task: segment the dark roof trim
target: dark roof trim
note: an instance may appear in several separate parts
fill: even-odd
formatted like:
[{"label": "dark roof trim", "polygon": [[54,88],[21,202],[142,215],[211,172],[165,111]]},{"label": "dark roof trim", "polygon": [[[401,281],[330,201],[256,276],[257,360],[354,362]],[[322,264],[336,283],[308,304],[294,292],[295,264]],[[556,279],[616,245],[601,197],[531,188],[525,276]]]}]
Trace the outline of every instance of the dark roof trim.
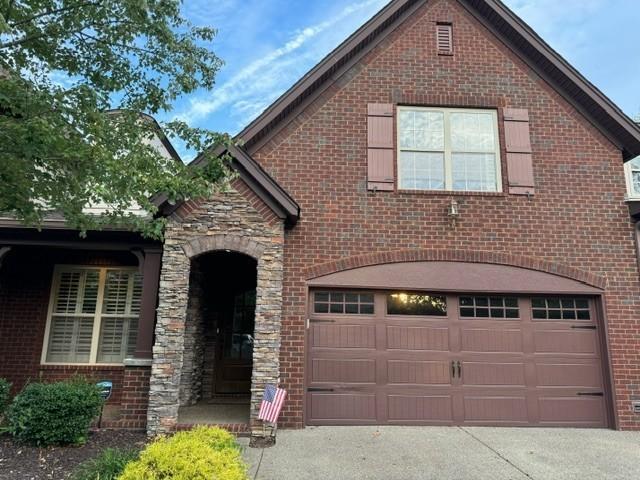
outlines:
[{"label": "dark roof trim", "polygon": [[[289,226],[295,225],[300,217],[300,208],[293,198],[251,157],[242,148],[235,146],[226,147],[222,146],[213,151],[213,156],[220,156],[228,152],[232,159],[231,166],[237,171],[239,176],[256,195],[281,219]],[[165,214],[169,214],[177,209],[180,204],[169,206],[167,195],[161,194],[153,201]],[[197,167],[204,162],[204,156],[200,155],[189,166]]]},{"label": "dark roof trim", "polygon": [[378,13],[329,54],[243,130],[238,136],[244,143],[249,152],[254,151],[254,145],[270,132],[277,125],[299,107],[303,107],[321,94],[331,81],[335,80],[356,63],[390,33],[420,7],[424,4],[426,0],[393,0]]},{"label": "dark roof trim", "polygon": [[79,231],[70,229],[44,228],[40,230],[19,225],[13,228],[3,226],[0,235],[0,246],[19,246],[50,247],[89,250],[130,251],[134,249],[146,251],[161,251],[163,243],[159,241],[146,239],[136,232],[107,230],[93,231],[86,232],[86,237],[81,238]]},{"label": "dark roof trim", "polygon": [[[624,161],[640,155],[640,128],[609,99],[570,65],[528,26],[499,0],[458,0],[464,8],[496,35],[622,151]],[[269,139],[286,120],[318,96],[335,80],[378,44],[409,16],[428,0],[393,0],[376,15],[325,58],[277,100],[239,134],[248,151],[252,152]]]},{"label": "dark roof trim", "polygon": [[477,19],[493,32],[540,75],[543,79],[549,83],[573,106],[622,151],[625,161],[640,155],[640,127],[602,92],[582,75],[551,47],[528,25],[499,0],[459,0],[462,5]]},{"label": "dark roof trim", "polygon": [[[182,164],[183,160],[176,150],[173,145],[164,132],[164,131],[158,121],[152,116],[145,113],[139,112],[139,116],[143,119],[151,123],[155,129],[158,137],[161,142],[171,157],[178,162]],[[117,114],[124,110],[118,109],[107,110],[107,114]]]}]

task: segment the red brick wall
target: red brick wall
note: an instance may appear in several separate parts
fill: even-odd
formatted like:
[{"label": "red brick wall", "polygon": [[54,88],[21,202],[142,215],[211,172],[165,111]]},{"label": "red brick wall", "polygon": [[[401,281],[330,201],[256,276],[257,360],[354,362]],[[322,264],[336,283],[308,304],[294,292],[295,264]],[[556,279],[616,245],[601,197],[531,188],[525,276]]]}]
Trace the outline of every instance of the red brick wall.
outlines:
[{"label": "red brick wall", "polygon": [[[284,309],[281,366],[283,382],[290,392],[283,419],[285,428],[303,425],[303,396],[306,284],[306,271],[316,265],[348,257],[407,249],[446,249],[458,251],[508,253],[525,263],[531,258],[584,271],[607,280],[606,299],[618,416],[621,427],[640,429],[640,417],[631,413],[631,398],[640,398],[640,292],[631,222],[624,202],[625,186],[621,153],[492,35],[452,0],[431,1],[323,96],[265,146],[252,154],[301,205],[302,219],[286,236]],[[536,192],[534,198],[496,194],[380,192],[374,194],[366,190],[367,160],[367,104],[375,102],[455,106],[481,106],[529,109]],[[437,56],[435,42],[435,21],[453,21],[454,56]],[[446,211],[452,197],[459,202],[461,215],[456,228],[451,228]],[[502,150],[503,176],[506,180],[505,154]]]},{"label": "red brick wall", "polygon": [[124,374],[124,383],[122,391],[120,417],[115,426],[122,428],[142,428],[146,426],[147,416],[147,410],[149,402],[149,390],[151,367],[126,367]]},{"label": "red brick wall", "polygon": [[52,382],[61,381],[75,377],[81,377],[90,382],[95,383],[103,381],[111,381],[113,385],[112,395],[109,400],[108,404],[120,404],[123,395],[124,379],[124,367],[120,366],[92,366],[50,365],[39,365],[37,371],[37,379],[46,382]]},{"label": "red brick wall", "polygon": [[131,253],[103,253],[59,250],[39,248],[15,248],[6,256],[0,271],[0,377],[8,379],[13,385],[13,394],[17,393],[29,381],[54,381],[80,375],[96,381],[109,380],[114,382],[114,392],[110,403],[120,403],[123,386],[123,367],[107,367],[93,366],[89,367],[59,366],[54,365],[44,366],[40,364],[53,269],[56,264],[109,266],[122,265],[135,265],[136,259]]}]

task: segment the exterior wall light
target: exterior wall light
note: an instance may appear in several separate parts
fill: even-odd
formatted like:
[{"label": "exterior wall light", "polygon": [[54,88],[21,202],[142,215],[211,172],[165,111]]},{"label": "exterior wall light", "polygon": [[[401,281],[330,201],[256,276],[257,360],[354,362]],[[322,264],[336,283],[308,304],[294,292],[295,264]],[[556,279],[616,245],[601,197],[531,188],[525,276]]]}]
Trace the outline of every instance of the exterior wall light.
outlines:
[{"label": "exterior wall light", "polygon": [[457,219],[458,219],[460,215],[458,202],[454,199],[452,199],[448,209],[448,214],[452,228],[456,226]]}]

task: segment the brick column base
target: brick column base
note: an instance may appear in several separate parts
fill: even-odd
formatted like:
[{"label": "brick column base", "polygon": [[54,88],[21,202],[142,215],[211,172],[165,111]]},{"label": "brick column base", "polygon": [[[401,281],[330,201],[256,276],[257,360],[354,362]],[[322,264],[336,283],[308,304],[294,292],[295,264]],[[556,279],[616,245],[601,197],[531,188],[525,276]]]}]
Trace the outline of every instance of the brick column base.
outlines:
[{"label": "brick column base", "polygon": [[141,429],[145,429],[147,421],[147,412],[149,401],[149,396],[151,369],[151,360],[133,359],[126,359],[125,365],[121,403],[120,418],[118,422],[120,428]]}]

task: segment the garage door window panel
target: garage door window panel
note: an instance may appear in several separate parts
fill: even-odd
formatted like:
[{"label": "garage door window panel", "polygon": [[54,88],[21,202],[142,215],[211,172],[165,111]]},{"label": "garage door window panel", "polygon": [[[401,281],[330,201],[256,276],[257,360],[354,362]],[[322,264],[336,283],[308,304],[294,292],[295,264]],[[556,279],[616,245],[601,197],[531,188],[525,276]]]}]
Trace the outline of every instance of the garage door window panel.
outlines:
[{"label": "garage door window panel", "polygon": [[374,295],[369,293],[340,292],[336,291],[325,291],[314,293],[314,313],[321,314],[339,314],[362,315],[370,315],[374,314]]},{"label": "garage door window panel", "polygon": [[556,298],[551,297],[547,298],[532,298],[532,315],[534,320],[572,320],[591,321],[591,316],[589,302],[587,299],[579,298]]},{"label": "garage door window panel", "polygon": [[432,316],[437,316],[442,317],[447,315],[447,300],[445,296],[426,294],[419,294],[399,292],[395,292],[387,295],[387,315]]},{"label": "garage door window panel", "polygon": [[518,299],[514,297],[494,297],[472,296],[462,296],[459,301],[460,303],[460,318],[467,318],[516,319],[519,319],[520,315]]}]

